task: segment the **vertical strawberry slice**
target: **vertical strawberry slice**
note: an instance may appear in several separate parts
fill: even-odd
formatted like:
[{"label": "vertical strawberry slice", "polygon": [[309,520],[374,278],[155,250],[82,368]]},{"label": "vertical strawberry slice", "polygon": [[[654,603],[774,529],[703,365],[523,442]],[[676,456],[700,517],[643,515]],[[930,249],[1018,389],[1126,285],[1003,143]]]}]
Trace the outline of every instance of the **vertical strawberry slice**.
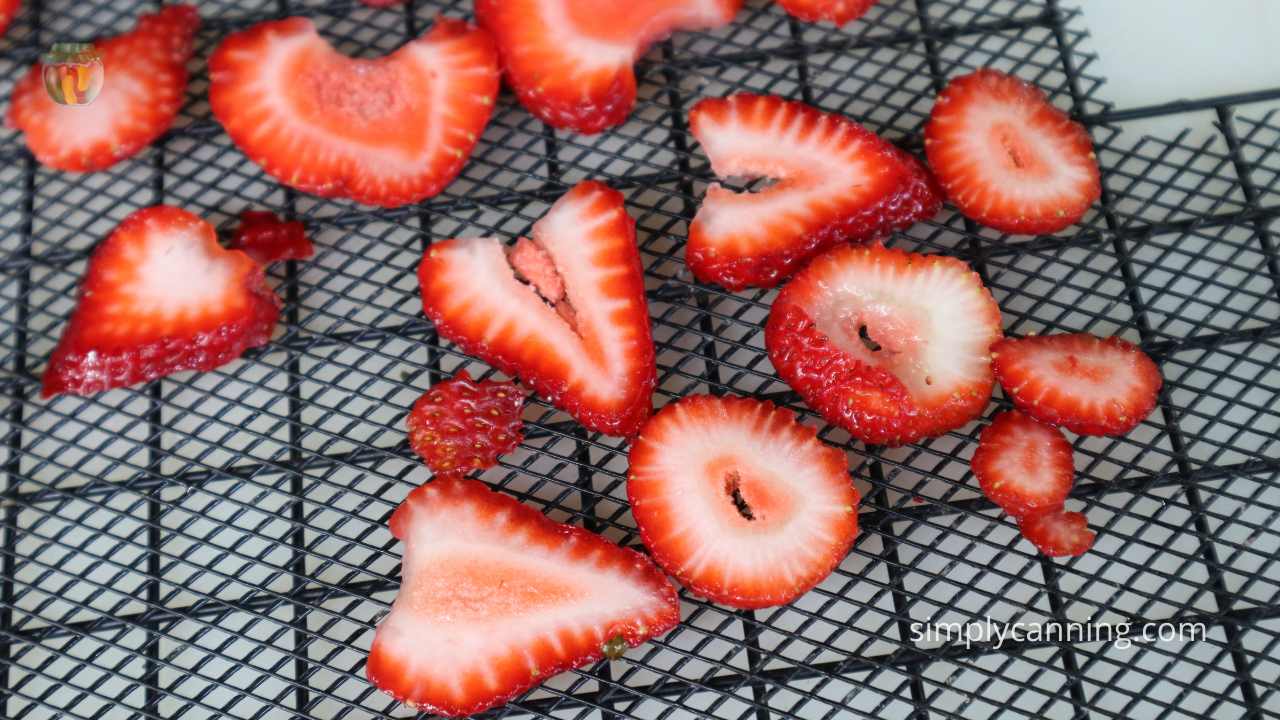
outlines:
[{"label": "vertical strawberry slice", "polygon": [[1096,536],[1088,527],[1086,517],[1078,512],[1067,512],[1059,509],[1033,514],[1019,520],[1019,528],[1025,539],[1033,543],[1042,553],[1051,557],[1077,556],[1082,554],[1092,547]]},{"label": "vertical strawberry slice", "polygon": [[[571,414],[588,429],[615,435],[632,435],[651,412],[651,394],[656,381],[655,357],[633,220],[626,214],[621,194],[597,182],[582,182],[560,199],[534,227],[531,240],[518,246],[510,261],[500,240],[494,238],[454,239],[432,246],[418,269],[424,310],[443,336],[509,375],[517,375],[536,392]],[[532,284],[526,285],[516,278],[517,267]]]},{"label": "vertical strawberry slice", "polygon": [[213,113],[239,147],[270,174],[291,187],[323,197],[346,197],[365,204],[393,207],[415,202],[441,192],[460,172],[491,115],[499,84],[496,47],[488,33],[456,20],[440,18],[430,32],[380,59],[355,59],[336,52],[307,18],[297,17],[263,23],[226,37],[210,58],[210,103]]},{"label": "vertical strawberry slice", "polygon": [[305,226],[299,221],[283,221],[269,211],[243,211],[240,216],[240,223],[229,246],[235,249],[242,250],[260,264],[265,265],[286,260],[297,260],[310,258],[314,253],[314,247],[306,234]]},{"label": "vertical strawberry slice", "polygon": [[787,12],[798,19],[810,22],[831,21],[838,25],[842,25],[862,16],[874,5],[877,0],[777,0],[778,4]]},{"label": "vertical strawberry slice", "polygon": [[21,3],[20,0],[0,0],[0,37],[2,37],[7,30],[9,25],[16,16],[20,8]]},{"label": "vertical strawberry slice", "polygon": [[743,94],[700,101],[690,113],[690,127],[719,177],[771,178],[777,182],[757,193],[738,193],[712,183],[690,228],[687,250],[687,262],[697,279],[733,289],[774,286],[820,252],[841,243],[871,240],[935,214],[942,199],[921,163],[851,120],[777,97]]},{"label": "vertical strawberry slice", "polygon": [[24,133],[27,146],[39,162],[54,169],[78,172],[100,171],[140,152],[170,128],[182,105],[188,78],[186,64],[193,52],[193,37],[200,21],[194,6],[173,4],[154,14],[142,15],[133,31],[95,43],[101,56],[106,79],[96,99],[89,105],[71,106],[55,103],[49,96],[44,84],[42,67],[38,62],[14,87],[6,123]]},{"label": "vertical strawberry slice", "polygon": [[211,370],[236,358],[246,349],[267,343],[279,314],[279,299],[265,284],[262,268],[242,252],[222,249],[212,226],[197,216],[175,207],[157,206],[131,213],[94,252],[81,285],[79,302],[50,360],[42,384],[45,397],[63,393],[87,394],[147,381],[182,370]]},{"label": "vertical strawberry slice", "polygon": [[1037,421],[1022,412],[1011,411],[999,414],[981,434],[979,444],[971,461],[971,467],[985,496],[1015,518],[1022,518],[1034,513],[1055,509],[1061,509],[1070,491],[1074,477],[1072,447],[1060,431]]},{"label": "vertical strawberry slice", "polygon": [[522,104],[538,118],[555,127],[591,134],[624,122],[636,101],[636,81],[633,65],[650,45],[677,30],[709,29],[727,24],[742,6],[742,0],[476,0],[476,19],[496,36],[506,77]]},{"label": "vertical strawberry slice", "polygon": [[435,480],[414,490],[390,518],[391,532],[405,544],[402,585],[391,610],[378,626],[365,671],[374,685],[413,707],[449,716],[470,715],[501,704],[543,680],[565,670],[587,664],[664,633],[680,621],[677,592],[651,561],[633,550],[621,548],[584,529],[559,524],[474,480]]}]

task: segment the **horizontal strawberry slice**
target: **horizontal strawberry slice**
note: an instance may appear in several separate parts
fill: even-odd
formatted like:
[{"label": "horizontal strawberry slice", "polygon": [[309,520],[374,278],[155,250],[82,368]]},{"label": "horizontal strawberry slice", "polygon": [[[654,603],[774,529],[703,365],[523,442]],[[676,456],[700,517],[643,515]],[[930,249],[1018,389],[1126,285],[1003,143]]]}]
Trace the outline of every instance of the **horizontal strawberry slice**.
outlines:
[{"label": "horizontal strawberry slice", "polygon": [[1020,520],[1019,527],[1024,537],[1031,542],[1044,554],[1052,557],[1077,556],[1082,554],[1092,547],[1096,537],[1094,532],[1089,529],[1084,515],[1078,512],[1067,512],[1060,509],[1039,513],[1034,513]]},{"label": "horizontal strawberry slice", "polygon": [[842,25],[862,16],[875,4],[876,0],[777,0],[778,4],[787,12],[798,19],[810,22],[831,21],[838,25]]},{"label": "horizontal strawberry slice", "polygon": [[649,415],[657,372],[634,221],[627,215],[621,194],[597,182],[582,182],[560,199],[534,227],[530,244],[513,253],[517,266],[532,275],[533,286],[519,281],[500,240],[493,238],[456,239],[433,245],[419,267],[424,310],[442,336],[509,375],[518,376],[534,391],[571,414],[588,429],[614,435],[632,435]]},{"label": "horizontal strawberry slice", "polygon": [[96,99],[88,105],[59,105],[49,96],[44,83],[42,66],[38,63],[14,86],[6,123],[24,133],[27,146],[39,162],[54,169],[78,172],[100,171],[140,152],[170,128],[183,103],[188,79],[186,64],[193,52],[193,36],[200,22],[196,9],[189,5],[171,5],[158,12],[141,16],[135,28],[126,34],[99,41],[95,45],[100,54],[106,79]]},{"label": "horizontal strawberry slice", "polygon": [[522,104],[535,116],[554,127],[592,134],[625,121],[636,101],[636,81],[633,65],[651,44],[668,36],[674,31],[708,29],[728,24],[742,6],[742,0],[476,0],[476,15],[480,24],[490,30],[497,39],[506,78]]},{"label": "horizontal strawberry slice", "polygon": [[981,434],[979,444],[971,461],[971,467],[985,496],[1016,519],[1033,513],[1062,508],[1072,486],[1074,475],[1072,447],[1059,430],[1041,423],[1018,411],[1000,413]]},{"label": "horizontal strawberry slice", "polygon": [[242,252],[221,248],[211,225],[189,212],[169,206],[155,206],[132,213],[94,251],[80,289],[80,300],[49,362],[43,378],[44,397],[64,393],[87,394],[148,381],[179,371],[211,370],[268,341],[279,314],[279,299],[265,284],[263,268]]},{"label": "horizontal strawberry slice", "polygon": [[841,243],[873,240],[937,213],[942,199],[927,171],[915,159],[851,120],[775,96],[743,95],[701,100],[690,113],[690,127],[719,177],[769,178],[776,182],[758,193],[739,193],[712,183],[689,229],[687,261],[694,275],[703,282],[716,283],[731,290],[774,286],[820,252]]},{"label": "horizontal strawberry slice", "polygon": [[987,405],[994,384],[989,348],[1001,335],[1001,316],[995,301],[977,274],[961,261],[948,257],[910,253],[874,244],[860,247],[842,246],[818,257],[779,293],[767,320],[765,342],[772,363],[779,375],[815,410],[866,443],[897,445],[940,434],[974,420]]},{"label": "horizontal strawberry slice", "polygon": [[988,68],[953,79],[938,97],[925,130],[927,159],[948,198],[966,217],[1006,233],[1037,234],[1057,232],[1079,221],[1101,194],[1100,173],[1088,131],[1050,103],[1041,90],[1014,77]]},{"label": "horizontal strawberry slice", "polygon": [[391,532],[405,544],[401,586],[390,612],[379,624],[365,670],[372,684],[415,708],[449,716],[470,715],[501,704],[547,678],[571,668],[583,666],[667,632],[679,622],[679,602],[674,588],[650,560],[634,550],[621,548],[584,529],[560,524],[475,480],[435,480],[412,491],[390,519]]},{"label": "horizontal strawberry slice", "polygon": [[1086,333],[1005,338],[992,348],[996,376],[1006,393],[1017,407],[1041,422],[1061,426],[1082,435],[1119,435],[1129,432],[1146,418],[1154,408],[1163,381],[1158,366],[1134,344],[1115,337],[1103,339]]},{"label": "horizontal strawberry slice", "polygon": [[433,385],[415,404],[407,420],[409,444],[438,477],[463,474],[492,467],[500,456],[514,450],[523,438],[523,424],[520,416],[526,395],[514,383],[489,380],[476,383],[465,370],[447,380]]},{"label": "horizontal strawberry slice", "polygon": [[299,221],[284,221],[267,211],[243,211],[240,216],[240,221],[229,247],[242,250],[257,262],[264,265],[281,261],[306,259],[314,256],[314,247],[306,235],[305,226]]},{"label": "horizontal strawberry slice", "polygon": [[851,483],[845,453],[821,442],[812,428],[797,424],[795,414],[763,400],[688,396],[664,408],[647,423],[631,449],[627,492],[641,537],[659,565],[695,593],[722,604],[742,608],[758,608],[789,603],[823,581],[844,558],[856,537],[858,493]]},{"label": "horizontal strawberry slice", "polygon": [[307,18],[296,17],[259,24],[225,38],[210,58],[210,108],[232,139],[252,160],[286,185],[324,197],[345,197],[365,204],[392,207],[412,203],[440,193],[461,171],[492,112],[499,84],[496,47],[488,33],[456,20],[439,18],[430,32],[380,59],[355,59],[336,52]]},{"label": "horizontal strawberry slice", "polygon": [[21,0],[0,0],[0,37],[2,37],[7,30],[9,25],[16,16],[20,8]]}]

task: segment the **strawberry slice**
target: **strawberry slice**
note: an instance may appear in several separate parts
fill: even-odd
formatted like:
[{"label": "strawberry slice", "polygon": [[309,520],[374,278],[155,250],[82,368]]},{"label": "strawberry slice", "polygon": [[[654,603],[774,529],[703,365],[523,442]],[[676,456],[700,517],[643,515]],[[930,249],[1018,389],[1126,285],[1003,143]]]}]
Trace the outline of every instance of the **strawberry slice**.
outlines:
[{"label": "strawberry slice", "polygon": [[687,251],[688,264],[697,279],[736,290],[746,287],[772,287],[824,250],[842,243],[873,240],[937,213],[942,198],[924,167],[915,159],[851,120],[777,97],[743,94],[700,101],[690,113],[690,127],[719,177],[770,178],[776,182],[758,193],[739,193],[712,183],[690,227]]},{"label": "strawberry slice", "polygon": [[1070,491],[1074,476],[1072,447],[1059,430],[1041,423],[1018,410],[1000,413],[981,434],[978,447],[971,461],[971,467],[985,496],[1015,518],[1054,509],[1061,509]]},{"label": "strawberry slice", "polygon": [[2,37],[7,30],[9,25],[16,16],[20,8],[21,0],[0,0],[0,37]]},{"label": "strawberry slice", "polygon": [[778,5],[794,17],[809,22],[831,21],[838,25],[842,25],[863,16],[878,0],[777,0]]},{"label": "strawberry slice", "polygon": [[995,301],[977,274],[961,261],[948,257],[910,253],[874,244],[860,247],[842,246],[818,257],[783,289],[773,304],[766,326],[765,342],[772,364],[782,378],[816,411],[868,444],[897,445],[944,433],[976,418],[986,406],[994,384],[989,348],[1001,335],[1001,316]]},{"label": "strawberry slice", "polygon": [[1024,538],[1031,542],[1044,554],[1052,557],[1077,556],[1082,554],[1092,547],[1096,536],[1088,527],[1086,517],[1078,512],[1067,512],[1060,509],[1039,513],[1034,513],[1020,520],[1019,527]]},{"label": "strawberry slice", "polygon": [[435,384],[415,404],[407,420],[409,444],[437,476],[460,475],[475,470],[483,470],[495,465],[499,457],[514,450],[523,438],[523,425],[521,416],[525,395],[514,383],[489,380],[476,383],[465,370],[451,379]]},{"label": "strawberry slice", "polygon": [[611,656],[670,630],[679,622],[679,602],[673,585],[640,553],[617,546],[581,528],[558,524],[532,509],[473,480],[435,480],[412,491],[390,518],[391,532],[405,544],[402,585],[389,614],[378,625],[365,671],[372,684],[412,707],[449,716],[470,715],[501,704],[555,674]]},{"label": "strawberry slice", "polygon": [[992,348],[996,377],[1014,404],[1035,419],[1085,435],[1119,435],[1129,432],[1146,418],[1154,408],[1163,381],[1158,366],[1135,345],[1116,337],[1104,339],[1085,333],[1003,339]]},{"label": "strawberry slice", "polygon": [[392,207],[413,203],[441,192],[460,172],[491,115],[499,85],[496,47],[488,33],[456,20],[439,18],[430,32],[380,59],[355,59],[336,52],[307,18],[297,17],[260,24],[226,37],[210,58],[210,107],[237,146],[270,174],[291,187],[324,197],[345,197],[365,204]]},{"label": "strawberry slice", "polygon": [[631,449],[627,491],[637,526],[655,561],[692,591],[719,603],[740,608],[758,608],[789,603],[820,583],[845,558],[857,532],[858,493],[851,482],[844,453],[819,441],[813,428],[798,424],[793,412],[756,399],[689,396],[665,407],[647,423]]},{"label": "strawberry slice", "polygon": [[158,12],[141,16],[132,32],[96,42],[107,79],[96,99],[87,106],[60,105],[51,99],[44,85],[42,64],[37,63],[14,87],[6,123],[24,133],[27,146],[39,162],[54,169],[78,172],[103,170],[140,152],[170,128],[183,103],[188,77],[186,65],[193,52],[193,36],[200,23],[196,9],[188,5],[171,5]]},{"label": "strawberry slice", "polygon": [[306,235],[305,226],[299,221],[283,221],[269,211],[242,211],[239,224],[229,247],[243,251],[260,264],[265,265],[281,261],[306,259],[314,256],[314,247]]},{"label": "strawberry slice", "polygon": [[182,370],[210,370],[237,358],[244,350],[267,343],[279,313],[279,298],[266,286],[262,268],[242,252],[224,249],[218,244],[214,228],[199,217],[175,207],[155,206],[132,213],[95,249],[80,288],[80,300],[50,360],[42,381],[45,398],[62,393],[87,394],[148,381]]},{"label": "strawberry slice", "polygon": [[710,29],[728,24],[742,6],[742,0],[476,0],[476,20],[496,36],[506,77],[521,103],[535,116],[554,127],[592,134],[625,121],[636,101],[636,81],[633,65],[650,45],[678,30]]},{"label": "strawberry slice", "polygon": [[634,221],[626,214],[622,195],[600,183],[583,181],[560,199],[534,227],[530,244],[516,254],[518,263],[538,281],[531,286],[520,282],[498,238],[454,239],[432,246],[419,268],[424,310],[441,335],[510,376],[518,376],[537,393],[571,414],[588,429],[613,435],[632,435],[650,414],[656,367]]},{"label": "strawberry slice", "polygon": [[1101,194],[1100,173],[1088,131],[1050,103],[1042,91],[1016,78],[994,70],[984,69],[953,79],[939,95],[925,129],[927,160],[949,199],[966,217],[1006,233],[1039,234],[1057,232],[1079,221]]}]

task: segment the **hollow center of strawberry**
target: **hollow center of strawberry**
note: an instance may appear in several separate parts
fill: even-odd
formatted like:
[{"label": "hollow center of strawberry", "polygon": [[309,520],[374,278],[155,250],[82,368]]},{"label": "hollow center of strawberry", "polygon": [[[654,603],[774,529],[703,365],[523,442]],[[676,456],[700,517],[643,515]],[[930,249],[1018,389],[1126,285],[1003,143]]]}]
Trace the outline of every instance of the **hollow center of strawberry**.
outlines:
[{"label": "hollow center of strawberry", "polygon": [[1023,175],[1040,176],[1047,174],[1048,169],[1042,159],[1042,155],[1034,145],[1034,139],[1027,136],[1011,123],[997,122],[991,128],[992,140],[999,150],[997,157],[1004,159],[1007,170]]},{"label": "hollow center of strawberry", "polygon": [[740,456],[725,456],[712,460],[706,467],[706,478],[715,485],[710,489],[721,499],[725,519],[742,527],[750,526],[757,531],[767,526],[783,522],[789,517],[794,503],[787,490],[787,482],[767,469],[743,467]]},{"label": "hollow center of strawberry", "polygon": [[427,128],[406,126],[421,123],[420,113],[407,112],[418,93],[425,93],[418,80],[387,60],[350,58],[336,53],[300,52],[281,76],[283,81],[277,92],[287,95],[290,106],[307,117],[310,122],[330,129],[339,136],[350,131],[351,127],[360,127],[364,138],[393,137],[402,132],[417,137]]},{"label": "hollow center of strawberry", "polygon": [[731,471],[725,474],[725,492],[730,498],[735,508],[738,512],[740,516],[749,521],[755,520],[755,516],[751,507],[742,494],[741,487],[741,477],[739,473],[735,471]]},{"label": "hollow center of strawberry", "polygon": [[568,298],[565,283],[551,255],[535,241],[522,236],[507,254],[507,259],[517,278],[526,283],[576,331],[576,313]]}]

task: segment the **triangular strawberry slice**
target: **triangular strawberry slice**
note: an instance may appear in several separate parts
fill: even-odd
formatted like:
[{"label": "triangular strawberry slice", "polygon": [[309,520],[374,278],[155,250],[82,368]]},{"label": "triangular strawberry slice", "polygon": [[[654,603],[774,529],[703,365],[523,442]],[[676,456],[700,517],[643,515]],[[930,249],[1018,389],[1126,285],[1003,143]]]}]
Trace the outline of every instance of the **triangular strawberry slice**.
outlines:
[{"label": "triangular strawberry slice", "polygon": [[862,16],[874,5],[877,0],[777,0],[778,5],[794,17],[809,22],[831,21],[838,25],[842,25]]},{"label": "triangular strawberry slice", "polygon": [[[517,375],[537,393],[571,414],[588,429],[615,435],[632,435],[651,412],[651,396],[656,380],[655,356],[633,219],[627,215],[621,194],[597,182],[582,182],[560,199],[534,227],[531,241],[509,259],[500,240],[493,238],[453,239],[433,246],[426,254],[419,270],[424,310],[442,335],[509,375]],[[533,285],[523,284],[516,276],[513,263],[527,269]]]},{"label": "triangular strawberry slice", "polygon": [[184,100],[188,77],[186,65],[193,52],[193,38],[200,21],[194,6],[173,4],[156,13],[141,16],[133,31],[94,44],[101,56],[106,79],[96,99],[88,105],[62,105],[53,101],[45,88],[42,65],[38,63],[15,85],[6,123],[25,133],[25,143],[39,162],[51,168],[78,172],[99,171],[140,152],[170,128]]},{"label": "triangular strawberry slice", "polygon": [[742,5],[742,0],[476,0],[476,19],[497,38],[506,77],[522,104],[538,118],[555,127],[593,133],[624,122],[636,101],[636,81],[633,65],[651,44],[678,30],[708,29],[728,24]]},{"label": "triangular strawberry slice", "polygon": [[238,357],[246,349],[267,343],[276,322],[280,304],[276,295],[266,286],[262,268],[242,252],[221,248],[211,225],[195,215],[175,207],[155,206],[130,214],[94,252],[80,290],[80,300],[50,360],[43,379],[44,397],[64,393],[87,394],[148,381],[179,371],[213,369]]},{"label": "triangular strawberry slice", "polygon": [[937,213],[942,197],[921,163],[852,120],[778,97],[743,94],[700,101],[690,113],[690,127],[719,177],[768,178],[776,182],[758,193],[738,193],[712,183],[688,232],[687,261],[696,278],[731,289],[774,286],[823,250],[842,243],[873,240]]},{"label": "triangular strawberry slice", "polygon": [[679,603],[674,587],[648,559],[633,550],[621,548],[584,529],[558,524],[532,509],[473,480],[435,480],[414,490],[390,518],[391,532],[405,544],[402,584],[391,610],[378,627],[365,671],[373,685],[415,708],[449,716],[470,715],[501,704],[549,677],[635,646],[674,627],[679,622]]},{"label": "triangular strawberry slice", "polygon": [[297,17],[263,23],[227,37],[210,58],[210,103],[213,113],[239,147],[270,174],[289,186],[317,195],[346,197],[365,204],[393,207],[415,202],[441,192],[460,172],[491,115],[499,85],[496,47],[488,33],[456,20],[440,18],[430,32],[380,59],[355,59],[336,52],[307,18]]},{"label": "triangular strawberry slice", "polygon": [[1061,509],[1071,489],[1074,479],[1073,448],[1059,430],[1044,424],[1019,411],[1001,412],[981,434],[979,444],[971,460],[971,468],[985,496],[1016,519],[1053,509]]}]

